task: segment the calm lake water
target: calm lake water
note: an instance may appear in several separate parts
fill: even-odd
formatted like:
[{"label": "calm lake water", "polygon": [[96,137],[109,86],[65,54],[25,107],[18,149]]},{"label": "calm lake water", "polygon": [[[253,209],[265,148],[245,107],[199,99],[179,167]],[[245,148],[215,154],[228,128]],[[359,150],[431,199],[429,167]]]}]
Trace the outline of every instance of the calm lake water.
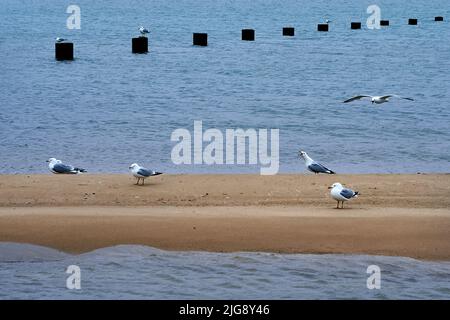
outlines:
[{"label": "calm lake water", "polygon": [[[281,172],[301,172],[305,169],[296,154],[300,148],[336,171],[344,173],[391,172],[450,172],[450,98],[448,87],[450,81],[449,2],[416,0],[378,1],[383,19],[389,19],[392,25],[382,30],[369,30],[365,25],[367,8],[374,1],[239,0],[217,1],[208,0],[110,1],[30,1],[2,0],[0,14],[0,173],[47,173],[45,159],[55,157],[86,168],[91,172],[126,172],[129,164],[135,162],[166,172],[178,173],[201,172],[259,172],[259,166],[175,166],[169,157],[174,144],[169,137],[176,128],[193,129],[193,120],[202,120],[204,128],[279,128]],[[396,100],[374,107],[367,100],[343,105],[343,99],[360,93],[375,94],[393,93],[414,97],[416,101]],[[74,41],[76,61],[56,62],[54,58],[54,39],[57,35]],[[150,51],[147,55],[131,55],[131,38],[137,35],[140,24],[152,30],[149,37]],[[66,7],[75,3],[81,7],[81,30],[68,30]],[[192,32],[208,32],[209,47],[192,47]],[[256,42],[240,41],[240,31],[244,28],[255,28]],[[326,18],[332,20],[329,33],[318,33],[315,26]],[[281,28],[294,25],[297,34],[294,38],[281,37]],[[349,30],[350,21],[363,21],[363,30]],[[407,26],[407,18],[419,18],[419,26]],[[444,16],[444,22],[433,22],[436,15]]]},{"label": "calm lake water", "polygon": [[[81,255],[69,255],[48,248],[14,243],[0,243],[0,299],[209,299],[450,299],[450,262],[425,262],[407,258],[375,256],[280,254],[260,253],[227,253],[179,252],[164,251],[144,246],[120,246],[101,249]],[[66,280],[69,275],[65,273],[69,265],[77,265],[81,272],[81,290],[70,290],[66,288]],[[366,273],[368,265],[377,265],[381,272],[381,288],[369,290],[365,282],[370,275]]]}]

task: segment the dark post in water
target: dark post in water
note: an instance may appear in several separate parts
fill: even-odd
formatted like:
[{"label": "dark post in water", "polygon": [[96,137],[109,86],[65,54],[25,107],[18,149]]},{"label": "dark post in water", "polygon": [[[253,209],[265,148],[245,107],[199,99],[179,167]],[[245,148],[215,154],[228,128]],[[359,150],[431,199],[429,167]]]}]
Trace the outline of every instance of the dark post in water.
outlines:
[{"label": "dark post in water", "polygon": [[198,46],[207,46],[207,33],[193,33],[193,45]]},{"label": "dark post in water", "polygon": [[55,43],[55,59],[59,61],[68,60],[74,60],[74,56],[73,51],[74,51],[74,47],[72,42],[62,42],[60,43]]},{"label": "dark post in water", "polygon": [[148,51],[148,38],[143,36],[142,37],[132,38],[132,53],[139,54],[147,53]]},{"label": "dark post in water", "polygon": [[295,34],[295,29],[292,27],[284,27],[283,30],[283,36],[294,36]]},{"label": "dark post in water", "polygon": [[389,20],[380,20],[380,26],[389,26],[390,24]]},{"label": "dark post in water", "polygon": [[351,29],[355,30],[357,29],[361,29],[361,22],[351,22]]},{"label": "dark post in water", "polygon": [[409,25],[417,25],[418,20],[416,19],[409,19],[408,22]]},{"label": "dark post in water", "polygon": [[441,16],[436,16],[435,19],[435,21],[442,21],[445,19]]},{"label": "dark post in water", "polygon": [[323,32],[328,32],[328,24],[318,24],[317,30]]},{"label": "dark post in water", "polygon": [[242,40],[247,41],[254,41],[255,39],[255,30],[253,29],[242,29]]}]

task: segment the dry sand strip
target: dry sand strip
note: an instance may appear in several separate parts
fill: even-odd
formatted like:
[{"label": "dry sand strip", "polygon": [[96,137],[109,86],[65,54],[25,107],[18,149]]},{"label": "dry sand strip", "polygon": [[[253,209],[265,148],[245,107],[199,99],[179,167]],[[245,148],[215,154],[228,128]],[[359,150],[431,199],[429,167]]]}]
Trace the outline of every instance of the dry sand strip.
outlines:
[{"label": "dry sand strip", "polygon": [[248,251],[287,253],[315,253],[366,254],[400,256],[429,260],[450,260],[450,209],[375,208],[342,210],[283,206],[271,206],[173,207],[166,206],[161,207],[36,207],[0,208],[0,241],[6,241],[38,244],[74,253],[86,252],[99,248],[123,244],[140,244],[168,250],[197,250],[219,252]]},{"label": "dry sand strip", "polygon": [[327,208],[332,208],[336,204],[329,196],[328,186],[335,182],[341,182],[346,186],[359,191],[361,196],[350,204],[349,207],[364,209],[371,207],[420,208],[450,208],[450,174],[358,175],[281,175],[271,176],[249,175],[164,175],[149,179],[145,186],[135,186],[133,177],[126,175],[55,175],[47,174],[45,175],[0,175],[0,207],[25,206],[163,206],[245,206],[288,205]]}]

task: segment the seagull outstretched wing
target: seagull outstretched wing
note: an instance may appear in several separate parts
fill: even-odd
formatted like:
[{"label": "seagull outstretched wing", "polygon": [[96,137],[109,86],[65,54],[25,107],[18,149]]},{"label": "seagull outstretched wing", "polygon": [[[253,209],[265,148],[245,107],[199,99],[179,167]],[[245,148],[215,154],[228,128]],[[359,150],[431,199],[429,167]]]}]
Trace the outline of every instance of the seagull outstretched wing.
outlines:
[{"label": "seagull outstretched wing", "polygon": [[394,97],[407,100],[411,101],[415,101],[414,100],[413,98],[398,96],[400,95],[390,94],[392,95],[386,95],[379,98],[383,99],[387,99],[393,97]]},{"label": "seagull outstretched wing", "polygon": [[364,98],[372,98],[371,96],[367,95],[357,95],[359,96],[355,96],[344,101],[343,103],[346,103],[351,102],[355,100],[358,100]]}]

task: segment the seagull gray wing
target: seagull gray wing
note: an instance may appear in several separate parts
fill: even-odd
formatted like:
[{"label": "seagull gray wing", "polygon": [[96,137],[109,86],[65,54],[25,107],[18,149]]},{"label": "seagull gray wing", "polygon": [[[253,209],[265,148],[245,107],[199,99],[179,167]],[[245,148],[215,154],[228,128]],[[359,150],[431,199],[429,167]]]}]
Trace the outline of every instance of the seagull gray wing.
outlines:
[{"label": "seagull gray wing", "polygon": [[140,176],[148,177],[152,175],[153,175],[153,171],[149,170],[145,168],[140,168],[137,172],[137,174],[142,175]]},{"label": "seagull gray wing", "polygon": [[74,167],[69,165],[66,165],[61,163],[57,163],[53,166],[52,170],[55,172],[60,173],[74,173]]},{"label": "seagull gray wing", "polygon": [[353,190],[344,188],[340,193],[340,195],[346,198],[346,199],[350,199],[356,195],[357,193],[356,194]]},{"label": "seagull gray wing", "polygon": [[359,96],[355,96],[344,101],[344,103],[353,102],[351,101],[358,100],[364,98],[372,98],[371,96],[367,95],[357,95]]},{"label": "seagull gray wing", "polygon": [[414,101],[414,99],[412,98],[399,96],[399,95],[392,94],[390,95],[386,95],[379,98],[384,99],[386,99],[392,97],[396,97],[402,99],[408,100],[410,101]]},{"label": "seagull gray wing", "polygon": [[327,173],[331,174],[335,173],[331,170],[327,168],[319,163],[315,162],[308,166],[308,169],[312,171],[312,172],[319,173]]}]

